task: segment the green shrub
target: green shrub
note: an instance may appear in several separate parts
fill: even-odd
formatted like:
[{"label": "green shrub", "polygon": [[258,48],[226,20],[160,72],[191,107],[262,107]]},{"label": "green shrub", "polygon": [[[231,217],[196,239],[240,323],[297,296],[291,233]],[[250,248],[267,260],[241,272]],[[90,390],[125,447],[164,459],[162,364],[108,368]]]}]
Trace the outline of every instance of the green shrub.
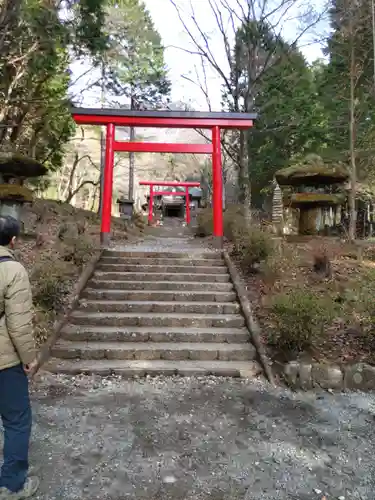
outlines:
[{"label": "green shrub", "polygon": [[246,223],[243,215],[241,205],[229,205],[224,213],[224,234],[228,240],[233,241],[238,230],[237,228],[241,228],[246,227]]},{"label": "green shrub", "polygon": [[[224,235],[233,245],[233,253],[238,259],[242,267],[245,271],[252,270],[255,264],[258,264],[268,259],[274,252],[274,247],[272,238],[270,234],[255,225],[248,225],[244,218],[240,206],[236,205],[230,205],[224,213]],[[213,217],[211,208],[201,209],[197,217],[197,222],[196,235],[200,237],[210,236],[213,231]]]},{"label": "green shrub", "polygon": [[375,340],[375,302],[374,298],[375,294],[375,269],[368,269],[356,275],[356,279],[350,282],[342,295],[347,322],[353,321],[362,326],[364,336],[363,340],[372,348]]},{"label": "green shrub", "polygon": [[319,296],[308,290],[301,288],[295,288],[287,294],[280,294],[274,298],[271,307],[271,316],[275,327],[275,331],[271,339],[273,344],[282,350],[296,351],[301,352],[317,345],[323,338],[325,334],[325,327],[331,323],[334,317],[335,311],[335,306],[333,300],[328,296]]},{"label": "green shrub", "polygon": [[81,235],[81,237],[79,238],[67,240],[59,246],[59,252],[65,262],[72,263],[76,266],[80,268],[87,262],[88,262],[97,249],[94,243],[86,237]]},{"label": "green shrub", "polygon": [[244,270],[253,268],[254,264],[258,264],[268,259],[274,253],[274,246],[271,236],[253,222],[248,223],[245,219],[241,205],[230,205],[225,212],[224,217],[224,234],[234,245],[233,251],[238,257]]},{"label": "green shrub", "polygon": [[256,227],[236,226],[233,231],[234,253],[239,259],[244,270],[249,270],[253,269],[255,264],[259,264],[271,257],[274,253],[274,247],[272,239],[270,235],[261,229]]},{"label": "green shrub", "polygon": [[94,254],[96,250],[95,246],[89,239],[82,238],[75,241],[73,247],[73,260],[74,264],[78,267],[82,267],[85,263],[89,261]]},{"label": "green shrub", "polygon": [[358,266],[356,272],[347,276],[348,280],[336,284],[332,281],[331,294],[340,310],[340,316],[341,324],[355,334],[351,333],[348,342],[356,344],[358,348],[362,348],[368,351],[375,352],[375,303],[374,299],[375,293],[375,269]]},{"label": "green shrub", "polygon": [[31,275],[31,280],[33,287],[33,296],[35,304],[44,310],[58,312],[63,309],[70,289],[72,274],[72,269],[63,261],[52,259],[51,260],[42,262],[35,266]]},{"label": "green shrub", "polygon": [[213,217],[212,208],[208,207],[203,209],[198,212],[197,218],[196,235],[199,237],[204,237],[211,236],[213,232]]},{"label": "green shrub", "polygon": [[[241,207],[238,205],[229,205],[223,215],[224,236],[229,240],[232,241],[236,226],[242,227],[244,224],[243,216],[241,212]],[[197,216],[197,223],[196,234],[200,237],[204,237],[212,235],[213,229],[213,212],[211,206],[200,210]]]}]

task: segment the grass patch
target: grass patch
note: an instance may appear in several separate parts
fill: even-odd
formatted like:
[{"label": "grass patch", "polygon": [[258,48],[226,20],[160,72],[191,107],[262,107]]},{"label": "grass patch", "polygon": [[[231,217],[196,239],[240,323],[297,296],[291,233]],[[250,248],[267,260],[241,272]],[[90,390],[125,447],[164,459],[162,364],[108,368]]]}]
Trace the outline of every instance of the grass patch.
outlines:
[{"label": "grass patch", "polygon": [[31,281],[33,288],[33,296],[35,305],[45,311],[57,313],[63,309],[66,303],[66,299],[70,292],[71,282],[74,275],[74,270],[70,264],[60,260],[51,258],[50,260],[44,260],[40,263],[36,264],[31,274]]},{"label": "grass patch", "polygon": [[274,329],[271,335],[271,343],[280,350],[285,351],[302,352],[317,347],[321,342],[326,334],[326,327],[330,325],[335,315],[335,302],[327,296],[318,296],[315,292],[300,288],[296,288],[287,293],[281,293],[273,298],[270,309],[271,317],[274,325]]},{"label": "grass patch", "polygon": [[[248,223],[244,217],[241,206],[237,205],[230,205],[224,213],[224,236],[232,245],[231,252],[245,272],[250,272],[254,271],[254,266],[263,262],[270,258],[274,251],[274,247],[271,235],[256,224],[252,222]],[[213,230],[213,217],[211,208],[207,208],[200,211],[197,218],[196,236],[201,237],[206,237],[211,235]]]}]

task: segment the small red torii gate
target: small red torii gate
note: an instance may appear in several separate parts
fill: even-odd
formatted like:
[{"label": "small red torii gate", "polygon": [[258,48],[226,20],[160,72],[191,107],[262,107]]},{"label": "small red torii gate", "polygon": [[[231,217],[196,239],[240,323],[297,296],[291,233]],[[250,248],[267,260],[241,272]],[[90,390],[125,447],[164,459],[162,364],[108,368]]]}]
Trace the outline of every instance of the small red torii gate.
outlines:
[{"label": "small red torii gate", "polygon": [[[189,187],[200,187],[200,182],[178,182],[174,181],[170,182],[164,181],[140,181],[138,185],[150,186],[149,210],[148,217],[148,224],[151,225],[153,218],[153,196],[185,196],[186,220],[187,225],[189,225],[191,219],[190,212]],[[162,191],[158,191],[154,192],[154,186],[169,187],[185,187],[185,192]]]},{"label": "small red torii gate", "polygon": [[[217,239],[218,246],[222,246],[223,228],[223,212],[222,197],[223,193],[221,143],[221,129],[235,129],[244,130],[252,127],[257,115],[252,113],[206,112],[172,111],[136,111],[109,108],[105,109],[72,108],[72,116],[77,124],[106,126],[106,146],[104,176],[104,184],[102,194],[101,239],[102,245],[107,246],[110,240],[113,184],[114,152],[142,152],[212,154],[213,214],[213,236]],[[123,127],[186,128],[211,130],[212,138],[212,143],[202,144],[159,143],[115,140],[115,126]]]}]

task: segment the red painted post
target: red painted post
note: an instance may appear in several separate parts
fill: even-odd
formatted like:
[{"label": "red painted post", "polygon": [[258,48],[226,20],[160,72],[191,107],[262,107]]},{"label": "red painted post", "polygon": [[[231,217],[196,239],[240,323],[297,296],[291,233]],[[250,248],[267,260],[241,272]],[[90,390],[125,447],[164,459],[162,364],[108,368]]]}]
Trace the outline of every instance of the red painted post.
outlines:
[{"label": "red painted post", "polygon": [[222,197],[223,193],[222,172],[221,145],[220,126],[215,126],[212,130],[212,141],[213,145],[212,164],[213,188],[213,236],[220,240],[217,242],[219,246],[222,246],[223,230],[223,210]]},{"label": "red painted post", "polygon": [[150,188],[149,208],[148,221],[148,225],[150,226],[152,225],[153,217],[153,197],[154,193],[153,190],[153,185],[151,185]]},{"label": "red painted post", "polygon": [[113,184],[114,151],[113,145],[115,137],[115,126],[112,122],[107,125],[106,138],[106,149],[105,156],[104,177],[104,181],[102,205],[101,235],[101,243],[105,246],[109,244],[110,238],[111,224],[112,206]]},{"label": "red painted post", "polygon": [[186,188],[185,196],[186,200],[186,224],[189,225],[190,225],[191,218],[190,213],[190,204],[189,193],[189,189],[187,186]]}]

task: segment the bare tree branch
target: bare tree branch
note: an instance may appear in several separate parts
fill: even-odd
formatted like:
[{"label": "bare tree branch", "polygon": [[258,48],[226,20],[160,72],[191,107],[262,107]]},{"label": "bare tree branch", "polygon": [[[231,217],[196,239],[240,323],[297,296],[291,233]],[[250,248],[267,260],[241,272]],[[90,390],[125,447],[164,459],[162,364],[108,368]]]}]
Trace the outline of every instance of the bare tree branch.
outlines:
[{"label": "bare tree branch", "polygon": [[[202,62],[202,69],[206,70],[207,65],[212,69],[221,82],[228,99],[228,105],[235,111],[253,111],[255,100],[264,75],[283,57],[289,57],[288,47],[295,47],[306,34],[322,20],[328,10],[324,9],[316,16],[310,8],[302,10],[303,4],[301,0],[276,0],[272,2],[268,0],[207,0],[218,33],[222,43],[222,50],[225,55],[225,64],[219,60],[217,43],[214,47],[209,35],[202,28],[190,1],[191,11],[189,15],[182,12],[175,0],[169,0],[175,9],[184,30],[192,46],[181,50],[195,57],[199,55]],[[238,168],[240,187],[244,192],[243,201],[245,201],[245,192],[248,188],[248,167],[246,159],[247,151],[246,143],[247,137],[245,133],[230,132],[230,141],[224,141],[223,148],[227,155]],[[284,40],[285,23],[303,19],[304,21],[294,39],[287,44]],[[198,78],[191,79],[188,75],[185,80],[200,88],[206,102],[210,102],[209,88]],[[267,50],[263,43],[262,30],[265,26],[274,39]],[[252,26],[260,28],[259,41],[245,32],[248,26],[251,34]],[[240,28],[244,29],[242,38]],[[310,19],[305,23],[309,13]],[[291,13],[296,10],[297,14]]]},{"label": "bare tree branch", "polygon": [[86,180],[80,183],[74,190],[69,193],[65,201],[65,203],[70,203],[79,192],[80,191],[86,186],[89,185],[96,187],[99,185],[100,181],[100,179],[99,179],[96,181]]},{"label": "bare tree branch", "polygon": [[[229,77],[226,73],[220,66],[216,60],[211,49],[208,37],[203,31],[200,27],[198,22],[193,11],[191,19],[201,38],[201,42],[196,38],[193,33],[188,27],[185,21],[179,8],[174,0],[170,0],[172,4],[175,8],[180,21],[185,31],[188,35],[191,41],[197,49],[197,55],[204,57],[220,76],[224,82],[229,92],[230,90],[230,81]],[[185,51],[189,52],[188,50]]]}]

